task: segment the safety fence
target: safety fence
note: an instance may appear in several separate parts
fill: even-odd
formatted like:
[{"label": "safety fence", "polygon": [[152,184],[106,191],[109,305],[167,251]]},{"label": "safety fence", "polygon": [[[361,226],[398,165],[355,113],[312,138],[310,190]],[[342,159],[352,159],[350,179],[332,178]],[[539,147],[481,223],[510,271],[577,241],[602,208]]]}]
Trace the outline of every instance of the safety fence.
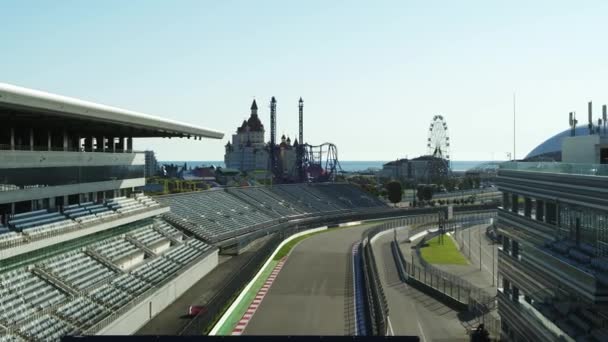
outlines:
[{"label": "safety fence", "polygon": [[233,271],[230,278],[225,281],[223,287],[217,291],[213,297],[207,301],[204,305],[206,309],[193,318],[182,330],[178,335],[197,335],[206,334],[213,326],[247,284],[255,275],[276,249],[283,240],[296,233],[313,228],[309,225],[296,225],[284,229],[271,235],[268,241],[250,257],[248,261],[238,269]]},{"label": "safety fence", "polygon": [[252,254],[249,260],[238,269],[231,273],[231,277],[224,282],[222,288],[217,291],[214,296],[204,303],[205,310],[200,313],[191,320],[182,330],[178,335],[201,335],[211,329],[213,325],[221,316],[234,299],[252,278],[283,239],[280,234],[274,234],[265,244],[265,245]]},{"label": "safety fence", "polygon": [[[441,233],[440,231],[435,231],[424,236],[415,248],[419,265],[414,260],[414,253],[411,261],[406,260],[395,238],[390,245],[396,263],[401,280],[414,286],[441,299],[445,302],[460,310],[467,310],[475,315],[493,337],[498,338],[500,334],[500,320],[490,313],[496,306],[496,297],[460,277],[442,270],[428,263],[420,256],[419,247],[423,245],[429,240]],[[482,224],[491,224],[496,214],[490,212],[473,214],[466,217],[459,217],[445,225],[445,231],[453,231],[457,229],[463,229]]]}]

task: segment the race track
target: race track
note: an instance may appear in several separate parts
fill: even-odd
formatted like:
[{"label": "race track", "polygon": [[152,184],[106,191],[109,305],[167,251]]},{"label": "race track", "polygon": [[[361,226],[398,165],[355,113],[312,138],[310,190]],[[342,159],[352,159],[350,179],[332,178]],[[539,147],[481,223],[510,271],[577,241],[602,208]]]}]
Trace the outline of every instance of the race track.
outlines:
[{"label": "race track", "polygon": [[352,244],[360,240],[362,232],[370,225],[340,229],[312,236],[304,240],[296,246],[258,309],[245,330],[245,335],[354,335],[354,322],[352,284]]}]

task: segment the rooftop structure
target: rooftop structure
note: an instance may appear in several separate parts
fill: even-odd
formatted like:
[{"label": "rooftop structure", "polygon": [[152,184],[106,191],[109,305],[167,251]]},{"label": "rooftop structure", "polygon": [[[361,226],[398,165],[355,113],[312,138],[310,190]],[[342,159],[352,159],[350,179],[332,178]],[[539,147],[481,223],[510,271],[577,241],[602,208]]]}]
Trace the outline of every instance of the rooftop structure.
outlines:
[{"label": "rooftop structure", "polygon": [[[146,153],[133,151],[133,139],[139,137],[223,138],[223,134],[217,131],[130,111],[0,83],[0,246],[0,326],[15,340],[56,340],[66,334],[119,334],[132,332],[145,322],[132,316],[149,317],[154,314],[148,306],[160,310],[170,303],[172,296],[178,296],[217,264],[217,249],[195,238],[186,236],[159,217],[171,208],[137,192],[135,188],[145,185]],[[179,291],[163,292],[163,286],[179,279]],[[199,278],[183,279],[182,272],[190,270]],[[138,314],[136,308],[146,300],[145,309],[145,315]],[[150,170],[154,170],[152,154],[148,154]],[[162,303],[156,301],[154,296],[163,297]]]}]

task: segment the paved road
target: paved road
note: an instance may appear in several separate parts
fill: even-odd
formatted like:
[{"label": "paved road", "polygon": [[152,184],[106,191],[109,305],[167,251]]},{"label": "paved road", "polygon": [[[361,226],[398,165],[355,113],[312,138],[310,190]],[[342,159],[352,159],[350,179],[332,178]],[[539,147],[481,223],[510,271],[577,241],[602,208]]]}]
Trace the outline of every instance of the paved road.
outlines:
[{"label": "paved road", "polygon": [[[465,322],[468,317],[455,311],[428,295],[400,281],[390,247],[390,243],[393,238],[393,231],[388,231],[376,237],[372,243],[381,279],[389,307],[389,317],[391,326],[395,335],[418,335],[422,342],[439,341],[468,341],[468,335],[466,335]],[[407,238],[407,229],[399,229],[397,237],[400,242]]]},{"label": "paved road", "polygon": [[[497,261],[498,263],[497,249],[498,245],[493,243],[485,234],[487,224],[475,226],[455,232],[455,236],[456,240],[461,247],[461,252],[470,260],[470,265],[453,268],[447,271],[453,274],[462,275],[469,281],[476,286],[486,289],[490,294],[496,294],[496,285],[499,284],[494,277],[496,277],[497,271]],[[481,256],[481,271],[480,268],[480,254]]]},{"label": "paved road", "polygon": [[354,323],[352,283],[352,245],[361,238],[362,233],[369,225],[342,229],[316,235],[304,240],[294,248],[271,288],[245,330],[245,335],[354,335]]},{"label": "paved road", "polygon": [[192,320],[185,315],[189,306],[194,304],[203,305],[218,291],[219,291],[230,276],[250,259],[251,255],[267,242],[270,236],[267,236],[254,241],[249,249],[245,252],[237,256],[232,257],[228,256],[220,256],[220,264],[214,269],[196,283],[181,296],[139,330],[135,335],[175,335],[181,332],[184,327]]}]

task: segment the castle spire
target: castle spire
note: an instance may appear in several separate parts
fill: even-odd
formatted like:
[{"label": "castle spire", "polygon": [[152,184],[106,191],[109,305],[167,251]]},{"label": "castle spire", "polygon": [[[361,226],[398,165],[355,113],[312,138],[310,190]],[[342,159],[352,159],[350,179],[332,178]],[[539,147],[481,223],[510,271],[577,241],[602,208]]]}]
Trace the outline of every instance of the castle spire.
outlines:
[{"label": "castle spire", "polygon": [[257,111],[258,109],[257,104],[255,99],[254,99],[251,106],[251,115],[257,115]]}]

